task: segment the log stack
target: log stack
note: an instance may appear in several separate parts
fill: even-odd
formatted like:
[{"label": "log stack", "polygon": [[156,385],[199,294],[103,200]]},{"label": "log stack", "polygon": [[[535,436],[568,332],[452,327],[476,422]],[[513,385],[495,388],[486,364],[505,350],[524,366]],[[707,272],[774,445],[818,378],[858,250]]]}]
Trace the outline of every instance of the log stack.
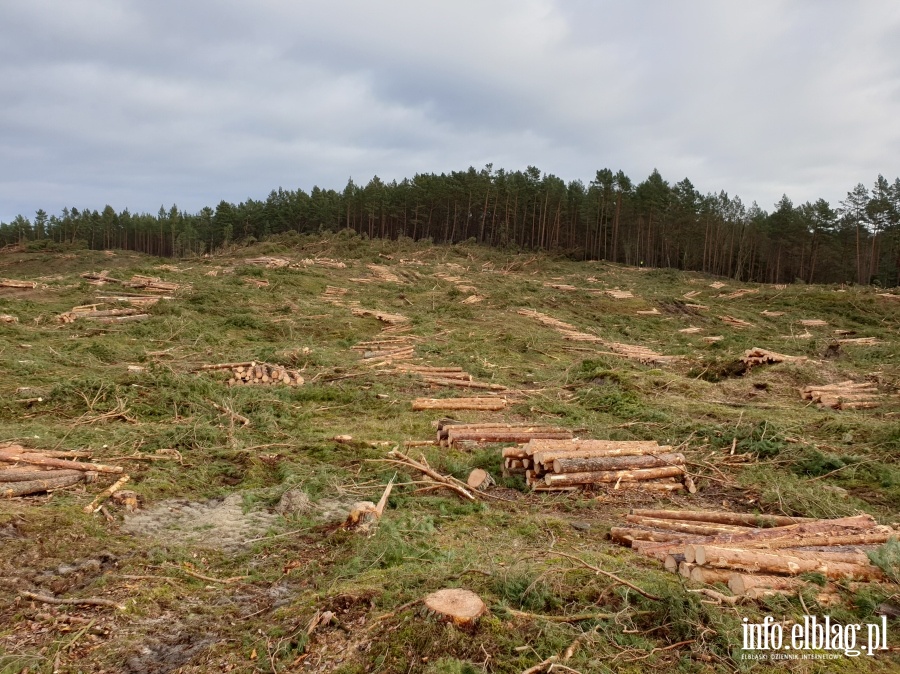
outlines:
[{"label": "log stack", "polygon": [[884,579],[882,571],[870,562],[866,553],[898,534],[891,527],[879,526],[870,515],[862,515],[830,520],[709,511],[632,510],[624,525],[610,529],[609,538],[642,554],[663,562],[667,569],[703,584],[726,584],[734,595],[759,598],[775,594],[794,594],[806,585],[798,575],[806,573],[820,574],[829,580],[879,581]]},{"label": "log stack", "polygon": [[351,347],[352,350],[363,352],[363,358],[367,360],[372,359],[406,360],[414,357],[414,342],[416,338],[410,334],[394,337],[387,337],[380,339],[361,342]]},{"label": "log stack", "polygon": [[526,443],[533,439],[570,439],[574,436],[570,430],[559,427],[509,423],[461,423],[454,420],[438,420],[437,427],[437,437],[438,445],[444,447],[457,447],[470,444],[477,445],[508,443]]},{"label": "log stack", "polygon": [[838,410],[853,409],[868,409],[877,407],[881,404],[873,398],[879,393],[873,383],[854,383],[851,379],[837,384],[816,386],[807,386],[800,390],[801,396],[804,400],[809,400],[815,402],[821,407],[827,407]]},{"label": "log stack", "polygon": [[[653,441],[622,441],[563,439],[533,439],[516,447],[503,449],[504,466],[507,473],[524,473],[526,483],[534,489],[548,490],[580,488],[590,485],[606,485],[615,489],[636,488],[652,491],[673,492],[686,488],[685,456]],[[693,485],[688,481],[689,489]]]},{"label": "log stack", "polygon": [[95,481],[99,473],[119,474],[123,472],[122,467],[87,462],[79,460],[91,457],[89,452],[49,451],[27,448],[17,444],[7,443],[0,446],[0,498],[9,498],[45,492],[67,487],[83,482],[89,483]]},{"label": "log stack", "polygon": [[176,292],[184,286],[177,283],[164,281],[157,277],[151,277],[139,275],[134,275],[130,281],[122,282],[122,286],[142,289],[148,292],[169,294]]},{"label": "log stack", "polygon": [[206,371],[224,371],[230,375],[226,382],[228,386],[247,385],[276,385],[299,386],[304,384],[304,379],[298,371],[286,368],[282,366],[252,362],[211,364],[200,366],[194,369],[195,372]]},{"label": "log stack", "polygon": [[759,348],[751,348],[746,351],[740,360],[747,366],[747,371],[758,365],[771,364],[786,362],[800,362],[808,359],[805,357],[800,357],[790,356],[774,352]]}]

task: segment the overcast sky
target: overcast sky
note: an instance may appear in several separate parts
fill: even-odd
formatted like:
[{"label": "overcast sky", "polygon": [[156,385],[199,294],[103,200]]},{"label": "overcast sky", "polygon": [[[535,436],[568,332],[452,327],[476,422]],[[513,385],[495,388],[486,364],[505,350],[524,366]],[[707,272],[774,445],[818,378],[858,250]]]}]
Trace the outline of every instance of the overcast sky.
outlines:
[{"label": "overcast sky", "polygon": [[223,200],[264,199],[272,189],[343,188],[349,177],[364,185],[375,173],[385,181],[486,165],[518,171],[532,165],[567,180],[590,181],[599,168],[621,169],[638,183],[656,167],[670,183],[688,177],[702,193],[724,191],[769,210],[784,192],[797,203],[822,197],[836,205],[858,181],[870,186],[880,172],[891,181],[900,175],[900,2],[669,0],[614,2],[583,0],[179,0],[1,0],[0,5],[0,221],[43,208],[52,214],[67,206],[155,213],[162,204],[193,212]]}]

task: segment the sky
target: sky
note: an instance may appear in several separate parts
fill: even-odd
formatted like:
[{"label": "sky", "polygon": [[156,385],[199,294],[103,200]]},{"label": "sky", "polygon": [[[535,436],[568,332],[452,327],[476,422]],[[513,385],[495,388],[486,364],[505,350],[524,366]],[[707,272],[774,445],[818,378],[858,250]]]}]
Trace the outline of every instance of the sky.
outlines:
[{"label": "sky", "polygon": [[724,191],[770,211],[784,193],[797,204],[824,198],[836,206],[858,182],[871,186],[880,173],[891,181],[900,175],[900,2],[811,0],[732,2],[717,0],[430,0],[4,0],[0,5],[0,221],[73,207],[155,213],[162,204],[191,212],[225,201],[263,200],[272,189],[342,189],[350,178],[364,186],[375,174],[385,181],[491,165],[513,171],[532,165],[565,179],[589,182],[600,168],[620,169],[639,183],[656,168],[670,184],[687,177],[703,193]]}]

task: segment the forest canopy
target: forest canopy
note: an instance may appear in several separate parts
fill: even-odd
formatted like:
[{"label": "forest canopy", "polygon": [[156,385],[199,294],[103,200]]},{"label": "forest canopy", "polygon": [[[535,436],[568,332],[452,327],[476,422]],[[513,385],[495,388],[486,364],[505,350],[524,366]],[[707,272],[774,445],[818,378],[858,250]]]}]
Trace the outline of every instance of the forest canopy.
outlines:
[{"label": "forest canopy", "polygon": [[108,205],[101,211],[66,207],[56,216],[39,209],[32,219],[19,214],[11,223],[0,223],[0,246],[22,246],[35,250],[60,244],[85,246],[94,249],[127,249],[160,256],[192,256],[286,232],[313,233],[350,229],[366,237],[428,239],[436,243],[471,241],[514,250],[542,249],[558,251],[576,259],[600,259],[629,264],[701,271],[742,281],[877,284],[888,287],[900,284],[900,177],[891,182],[879,175],[870,188],[858,183],[838,205],[822,200],[795,205],[785,194],[769,213],[724,192],[702,195],[687,178],[670,184],[656,171],[637,185],[621,171],[599,170],[588,184],[576,179],[569,182],[531,166],[523,171],[508,172],[488,165],[482,169],[438,174],[418,174],[411,179],[386,183],[375,176],[363,187],[350,180],[343,190],[273,190],[264,201],[249,199],[236,205],[225,201],[194,214],[162,206],[156,215],[118,212]]}]

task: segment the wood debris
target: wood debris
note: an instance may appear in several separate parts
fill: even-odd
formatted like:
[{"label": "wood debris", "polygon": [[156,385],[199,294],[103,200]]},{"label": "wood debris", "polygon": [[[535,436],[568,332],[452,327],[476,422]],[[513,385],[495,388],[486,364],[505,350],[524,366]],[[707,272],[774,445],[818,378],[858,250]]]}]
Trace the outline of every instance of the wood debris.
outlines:
[{"label": "wood debris", "polygon": [[298,265],[305,266],[320,266],[328,268],[335,268],[342,269],[348,267],[344,262],[328,258],[312,258],[314,259],[305,258],[300,261]]},{"label": "wood debris", "polygon": [[348,303],[344,298],[350,290],[345,288],[328,285],[322,295],[322,300],[326,303],[341,307],[350,306],[358,306],[358,302]]},{"label": "wood debris", "polygon": [[378,320],[393,325],[406,323],[410,320],[406,317],[398,314],[393,314],[386,312],[360,308],[352,308],[351,312],[354,316],[365,317],[370,316],[374,317]]},{"label": "wood debris", "polygon": [[573,332],[577,332],[579,330],[574,326],[537,311],[529,309],[518,309],[517,314],[534,319],[546,326],[559,330],[564,330]]},{"label": "wood debris", "polygon": [[641,315],[660,315],[661,313],[658,309],[654,307],[653,309],[649,310],[640,310],[636,312],[636,314]]},{"label": "wood debris", "polygon": [[24,281],[2,278],[4,279],[0,279],[0,288],[32,289],[37,288],[37,283],[32,281]]},{"label": "wood debris", "polygon": [[[805,573],[821,574],[829,580],[882,581],[884,577],[882,571],[870,562],[865,552],[897,535],[890,527],[878,525],[870,515],[864,515],[828,520],[709,511],[632,510],[623,526],[612,527],[609,538],[642,554],[664,562],[666,569],[703,584],[725,583],[734,595],[755,599],[774,594],[794,594],[807,585],[798,576]],[[714,597],[732,604],[735,600],[725,595]],[[834,592],[826,585],[826,592]]]},{"label": "wood debris", "polygon": [[685,293],[683,296],[684,299],[693,299],[701,294],[701,291],[692,291]]},{"label": "wood debris", "polygon": [[467,297],[460,302],[462,304],[474,304],[482,302],[485,297],[474,294]]},{"label": "wood debris", "polygon": [[878,339],[874,337],[863,337],[859,338],[844,338],[837,340],[841,345],[848,345],[865,346],[881,344],[882,342]]},{"label": "wood debris", "polygon": [[874,384],[868,383],[857,383],[850,380],[831,385],[809,386],[800,389],[802,399],[814,402],[820,406],[839,410],[852,409],[868,409],[880,406],[879,402],[874,399],[878,392]]},{"label": "wood debris", "polygon": [[685,457],[668,446],[662,446],[652,441],[631,441],[534,439],[514,447],[502,450],[505,472],[524,474],[526,483],[534,488],[548,489],[578,487],[601,484],[610,485],[615,489],[634,488],[665,492],[672,492],[684,489]]},{"label": "wood debris", "polygon": [[403,283],[404,281],[387,267],[382,265],[368,264],[367,267],[372,273],[373,277],[354,278],[349,280],[359,283]]},{"label": "wood debris", "polygon": [[720,289],[728,285],[723,282],[718,282],[718,281],[713,283],[708,286],[714,289]]},{"label": "wood debris", "polygon": [[780,317],[785,315],[785,312],[781,311],[773,311],[765,310],[761,312],[761,315],[768,317]]},{"label": "wood debris", "polygon": [[630,291],[616,289],[612,289],[603,291],[603,293],[615,299],[629,299],[634,297],[633,293]]},{"label": "wood debris", "polygon": [[502,443],[525,443],[533,439],[570,439],[574,436],[569,429],[559,427],[517,423],[462,423],[452,420],[444,420],[438,421],[437,432],[437,439],[439,446],[450,447],[458,446],[464,444],[480,445]]},{"label": "wood debris", "polygon": [[298,371],[281,366],[252,361],[248,362],[212,364],[195,367],[193,372],[216,371],[225,371],[230,377],[226,382],[228,386],[241,385],[269,385],[282,384],[292,386],[299,386],[304,384],[304,379]]},{"label": "wood debris", "polygon": [[0,314],[0,322],[5,323],[18,323],[19,321],[18,317],[8,314]]},{"label": "wood debris", "polygon": [[717,298],[722,299],[737,299],[750,294],[755,294],[760,291],[757,289],[740,289],[730,293],[724,293],[717,296]]},{"label": "wood debris", "polygon": [[252,278],[250,277],[243,277],[242,279],[246,284],[251,285],[257,288],[262,288],[271,286],[268,280]]},{"label": "wood debris", "polygon": [[101,322],[117,322],[127,320],[144,320],[150,318],[149,314],[143,313],[137,308],[123,308],[101,309],[102,304],[76,306],[73,309],[58,316],[57,320],[62,323],[71,323],[79,319],[86,319],[95,320]]},{"label": "wood debris", "polygon": [[805,319],[799,321],[799,324],[805,327],[822,327],[828,325],[827,321],[819,319]]},{"label": "wood debris", "polygon": [[707,337],[703,337],[704,342],[708,343],[709,344],[715,343],[723,340],[725,336],[705,336]]},{"label": "wood debris", "polygon": [[469,410],[492,411],[500,411],[506,408],[508,403],[507,398],[477,397],[462,397],[441,399],[427,398],[417,398],[412,403],[413,411],[432,410]]},{"label": "wood debris", "polygon": [[759,348],[751,348],[746,351],[740,360],[747,366],[747,371],[758,365],[771,364],[786,362],[800,362],[808,359],[802,356],[791,356],[769,351]]},{"label": "wood debris", "polygon": [[102,296],[98,295],[97,299],[106,302],[114,302],[141,307],[147,307],[155,305],[161,300],[170,300],[174,298],[170,296],[151,296],[132,294],[120,294],[111,296]]},{"label": "wood debris", "polygon": [[900,301],[900,294],[892,293],[876,293],[877,297],[885,299],[890,300]]},{"label": "wood debris", "polygon": [[188,287],[184,285],[172,282],[167,282],[155,277],[150,277],[139,275],[134,275],[130,281],[122,282],[122,286],[143,289],[148,292],[174,293],[183,288]]},{"label": "wood debris", "polygon": [[709,310],[709,306],[708,305],[704,305],[691,303],[687,303],[683,306],[690,308],[698,310]]},{"label": "wood debris", "polygon": [[680,333],[689,334],[694,334],[702,332],[703,328],[690,326],[690,327],[678,330]]},{"label": "wood debris", "polygon": [[753,327],[753,324],[748,322],[731,316],[726,315],[719,317],[722,321],[734,327],[742,328]]},{"label": "wood debris", "polygon": [[565,284],[545,282],[543,287],[548,287],[553,289],[570,292],[579,290],[576,286]]}]

